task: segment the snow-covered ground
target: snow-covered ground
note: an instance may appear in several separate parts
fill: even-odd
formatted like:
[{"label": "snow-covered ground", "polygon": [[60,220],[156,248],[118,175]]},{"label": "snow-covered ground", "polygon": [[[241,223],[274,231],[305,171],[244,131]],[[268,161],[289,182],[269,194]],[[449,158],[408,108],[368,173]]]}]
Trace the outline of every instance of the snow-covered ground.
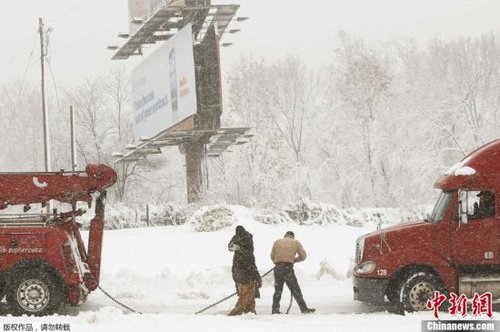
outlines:
[{"label": "snow-covered ground", "polygon": [[[350,272],[354,251],[354,241],[360,235],[375,229],[374,225],[359,227],[340,225],[318,226],[300,226],[290,223],[267,225],[254,221],[248,209],[237,207],[235,225],[213,232],[195,232],[191,223],[180,226],[129,229],[105,231],[101,277],[101,286],[120,301],[143,314],[132,313],[118,306],[98,290],[91,294],[87,302],[79,307],[67,307],[60,315],[40,318],[24,317],[4,317],[2,324],[31,323],[36,328],[44,324],[71,324],[71,331],[256,331],[364,331],[420,331],[421,320],[432,319],[432,313],[427,312],[403,316],[388,312],[387,308],[370,306],[353,300]],[[297,239],[302,242],[308,254],[307,261],[295,265],[296,273],[308,305],[317,309],[317,313],[312,315],[301,315],[295,303],[289,315],[270,315],[273,290],[272,276],[265,278],[261,292],[261,298],[257,300],[257,315],[250,314],[237,317],[226,316],[236,301],[234,297],[199,315],[193,313],[234,292],[234,286],[230,272],[232,253],[227,250],[227,243],[232,236],[236,224],[242,225],[254,235],[256,262],[262,274],[272,267],[269,255],[272,244],[288,230],[294,230]],[[281,310],[285,311],[290,299],[290,292],[285,287]]]}]

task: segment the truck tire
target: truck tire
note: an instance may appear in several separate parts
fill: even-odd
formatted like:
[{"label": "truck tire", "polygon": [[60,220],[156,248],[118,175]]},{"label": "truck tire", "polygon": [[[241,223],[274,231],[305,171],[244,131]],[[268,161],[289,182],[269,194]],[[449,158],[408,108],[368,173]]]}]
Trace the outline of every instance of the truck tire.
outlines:
[{"label": "truck tire", "polygon": [[2,301],[6,295],[6,282],[5,277],[1,277],[0,280],[0,301]]},{"label": "truck tire", "polygon": [[436,290],[443,293],[444,290],[440,281],[435,275],[427,272],[417,272],[409,275],[403,282],[400,291],[400,302],[404,310],[408,312],[420,311],[427,310],[426,306],[427,300],[432,299]]},{"label": "truck tire", "polygon": [[22,315],[24,314],[38,316],[50,315],[58,310],[63,302],[63,291],[61,286],[52,275],[41,269],[24,269],[14,272],[7,285],[7,301],[10,311],[15,315]]}]

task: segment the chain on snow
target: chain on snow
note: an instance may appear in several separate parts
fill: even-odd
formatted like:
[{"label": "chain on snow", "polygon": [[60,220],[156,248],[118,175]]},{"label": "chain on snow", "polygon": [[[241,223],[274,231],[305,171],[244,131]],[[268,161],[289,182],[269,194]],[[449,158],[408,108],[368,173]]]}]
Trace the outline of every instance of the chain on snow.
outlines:
[{"label": "chain on snow", "polygon": [[142,314],[142,312],[137,311],[131,308],[120,302],[113,297],[108,293],[100,286],[97,287],[106,295],[106,296],[119,305],[130,311],[134,313]]},{"label": "chain on snow", "polygon": [[[131,308],[115,299],[115,298],[108,293],[100,286],[97,287],[106,295],[106,296],[119,305],[128,310],[134,313],[142,314],[142,312],[140,312]],[[195,314],[198,314],[203,312],[227,300],[236,295],[237,295],[237,292],[225,297],[218,301],[196,312]],[[293,303],[293,297],[291,293],[291,295],[289,305],[287,309],[286,314],[289,314],[289,312]],[[261,278],[263,278],[269,274],[275,269],[271,267],[271,269],[262,275]]]},{"label": "chain on snow", "polygon": [[[236,295],[237,295],[237,292],[234,293],[206,307],[201,310],[198,311],[194,314],[198,314],[203,312],[223,302]],[[287,315],[289,312],[293,302],[293,297],[291,293],[290,303],[286,312]],[[272,268],[261,276],[261,278],[263,278],[269,274],[274,270],[274,267]]]}]

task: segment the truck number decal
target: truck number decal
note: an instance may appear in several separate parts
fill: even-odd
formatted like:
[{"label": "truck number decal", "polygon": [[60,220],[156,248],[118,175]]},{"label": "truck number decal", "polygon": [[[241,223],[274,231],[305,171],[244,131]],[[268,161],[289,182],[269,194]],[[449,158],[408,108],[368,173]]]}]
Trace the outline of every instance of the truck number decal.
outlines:
[{"label": "truck number decal", "polygon": [[387,276],[387,270],[385,269],[378,269],[377,271],[377,275],[380,276]]},{"label": "truck number decal", "polygon": [[33,184],[38,188],[44,188],[48,186],[47,182],[42,182],[44,181],[40,182],[41,181],[37,178],[39,177],[33,177]]}]

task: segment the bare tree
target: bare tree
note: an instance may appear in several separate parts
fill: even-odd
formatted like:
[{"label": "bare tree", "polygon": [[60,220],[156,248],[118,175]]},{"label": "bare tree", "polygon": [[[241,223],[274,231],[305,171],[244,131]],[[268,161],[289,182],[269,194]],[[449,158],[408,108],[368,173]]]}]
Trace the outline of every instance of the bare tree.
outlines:
[{"label": "bare tree", "polygon": [[123,127],[128,125],[129,121],[127,119],[123,119],[124,115],[129,115],[125,108],[130,101],[130,80],[129,75],[123,67],[118,69],[114,69],[106,80],[105,90],[113,102],[114,106],[110,113],[113,118],[115,125],[118,130],[118,137],[121,142],[124,138],[125,141],[130,141],[132,137],[126,137],[122,138]]},{"label": "bare tree", "polygon": [[1,163],[4,171],[21,170],[40,170],[43,164],[43,143],[41,115],[41,110],[39,92],[37,87],[32,85],[28,82],[17,82],[4,83],[0,88],[0,113],[3,115],[0,121],[1,127],[0,137],[2,138],[3,143],[0,147]]},{"label": "bare tree", "polygon": [[345,103],[356,116],[359,120],[361,127],[362,135],[372,192],[373,202],[378,206],[376,179],[379,175],[380,167],[377,163],[375,154],[376,149],[373,142],[373,128],[377,119],[377,112],[383,98],[388,97],[390,92],[391,77],[374,50],[369,50],[361,40],[357,40],[341,32],[339,35],[340,47],[337,51],[339,62],[335,69],[338,76],[337,87]]},{"label": "bare tree", "polygon": [[273,64],[269,71],[270,79],[268,82],[271,84],[262,97],[267,99],[266,106],[271,118],[275,126],[285,140],[287,144],[293,152],[297,163],[304,163],[302,154],[303,150],[305,127],[308,119],[311,115],[313,110],[313,101],[315,89],[314,80],[312,73],[308,71],[306,67],[299,58],[293,57],[289,57]]},{"label": "bare tree", "polygon": [[[106,78],[86,79],[82,85],[67,93],[67,104],[73,106],[76,114],[77,140],[78,153],[85,163],[103,163],[112,164],[114,161],[112,156],[113,152],[123,149],[126,144],[133,141],[132,126],[129,120],[130,111],[128,107],[129,94],[127,75],[125,71],[114,71]],[[113,191],[119,201],[123,200],[127,192],[128,185],[136,173],[138,168],[134,163],[114,165],[118,175],[117,184],[113,187]]]}]

